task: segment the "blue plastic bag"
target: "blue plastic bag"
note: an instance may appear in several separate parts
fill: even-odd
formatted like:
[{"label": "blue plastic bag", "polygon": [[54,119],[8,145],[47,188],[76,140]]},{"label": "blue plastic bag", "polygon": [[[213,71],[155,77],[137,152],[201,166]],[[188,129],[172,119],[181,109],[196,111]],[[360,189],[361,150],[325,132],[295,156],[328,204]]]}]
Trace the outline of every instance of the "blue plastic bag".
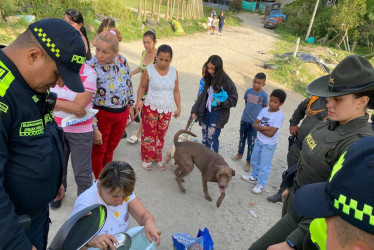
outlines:
[{"label": "blue plastic bag", "polygon": [[173,245],[174,249],[177,250],[211,250],[214,248],[214,244],[209,232],[209,231],[206,227],[203,232],[199,229],[197,236],[196,237],[196,238],[192,237],[187,233],[183,234],[181,233],[177,233],[172,235]]}]

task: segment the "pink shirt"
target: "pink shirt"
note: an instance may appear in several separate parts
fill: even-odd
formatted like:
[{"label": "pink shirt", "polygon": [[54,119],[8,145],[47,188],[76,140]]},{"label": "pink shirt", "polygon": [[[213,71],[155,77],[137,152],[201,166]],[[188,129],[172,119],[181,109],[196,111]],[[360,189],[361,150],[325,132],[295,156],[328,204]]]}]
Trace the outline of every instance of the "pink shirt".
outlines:
[{"label": "pink shirt", "polygon": [[[94,93],[96,92],[96,78],[97,78],[95,70],[94,70],[86,64],[83,64],[80,70],[80,76],[84,86],[85,90]],[[83,133],[93,131],[92,124],[93,118],[88,120],[81,123],[76,124],[69,126],[63,128],[64,132],[75,133]],[[58,99],[62,101],[74,101],[76,97],[77,93],[72,91],[65,86],[61,88],[56,85],[56,87],[52,88],[51,91],[57,93]],[[61,123],[62,119],[70,114],[63,111],[55,111],[54,113],[56,122],[61,128]],[[86,107],[86,109],[92,109],[92,102],[90,101]]]}]

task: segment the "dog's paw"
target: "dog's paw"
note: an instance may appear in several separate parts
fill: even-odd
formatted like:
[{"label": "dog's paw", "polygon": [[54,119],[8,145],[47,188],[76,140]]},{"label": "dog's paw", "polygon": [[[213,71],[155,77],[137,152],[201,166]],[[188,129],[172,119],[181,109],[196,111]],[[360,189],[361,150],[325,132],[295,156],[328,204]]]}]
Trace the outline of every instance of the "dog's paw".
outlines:
[{"label": "dog's paw", "polygon": [[211,201],[212,201],[212,198],[209,196],[205,196],[206,200]]},{"label": "dog's paw", "polygon": [[217,208],[219,208],[221,204],[221,201],[217,201],[216,204]]}]

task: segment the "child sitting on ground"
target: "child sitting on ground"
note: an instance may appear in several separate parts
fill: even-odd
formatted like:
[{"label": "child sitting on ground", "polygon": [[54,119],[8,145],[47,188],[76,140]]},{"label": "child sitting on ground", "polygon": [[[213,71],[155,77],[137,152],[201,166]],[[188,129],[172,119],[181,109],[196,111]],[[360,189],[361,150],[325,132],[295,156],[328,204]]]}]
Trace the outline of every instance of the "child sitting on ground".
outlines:
[{"label": "child sitting on ground", "polygon": [[253,149],[254,143],[257,135],[257,131],[251,126],[263,108],[267,107],[268,103],[268,94],[262,89],[265,85],[266,79],[266,75],[263,73],[257,73],[254,78],[252,84],[252,88],[247,89],[244,96],[245,106],[241,119],[240,124],[240,137],[239,142],[238,151],[236,155],[232,157],[232,160],[236,161],[241,159],[243,155],[245,147],[247,141],[248,148],[247,151],[246,164],[244,168],[245,171],[249,172],[251,171],[250,162],[251,156]]},{"label": "child sitting on ground", "polygon": [[242,175],[241,178],[246,181],[257,185],[252,190],[252,194],[259,194],[264,191],[264,187],[266,186],[271,168],[271,164],[274,153],[277,146],[279,132],[279,128],[281,128],[284,118],[283,114],[279,107],[284,103],[286,97],[286,92],[280,89],[275,89],[270,96],[269,106],[263,109],[253,124],[253,128],[259,132],[255,143],[250,162],[252,166],[252,170],[251,175]]}]

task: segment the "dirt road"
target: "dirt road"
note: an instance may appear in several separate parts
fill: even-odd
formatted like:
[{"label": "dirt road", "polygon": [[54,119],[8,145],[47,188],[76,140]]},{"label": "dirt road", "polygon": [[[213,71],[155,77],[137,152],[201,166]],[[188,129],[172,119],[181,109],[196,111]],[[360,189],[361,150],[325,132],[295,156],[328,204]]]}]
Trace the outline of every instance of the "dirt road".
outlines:
[{"label": "dirt road", "polygon": [[[195,168],[191,174],[185,178],[186,194],[181,193],[175,180],[170,165],[166,171],[160,171],[156,166],[149,172],[144,171],[140,165],[140,144],[135,145],[129,144],[126,140],[122,140],[114,154],[114,159],[126,161],[130,163],[136,171],[137,181],[135,192],[145,205],[155,217],[157,225],[162,231],[162,242],[158,249],[172,249],[171,235],[177,232],[188,232],[191,236],[196,236],[198,229],[207,227],[210,231],[215,244],[215,249],[246,249],[272,225],[280,218],[281,210],[281,204],[273,204],[266,201],[266,197],[274,192],[280,184],[281,174],[286,167],[287,141],[289,125],[288,121],[294,110],[303,97],[287,90],[287,98],[285,103],[281,108],[285,116],[284,124],[280,131],[279,142],[273,159],[271,175],[265,193],[256,196],[250,192],[252,185],[242,181],[239,177],[244,174],[243,167],[245,160],[237,162],[231,161],[231,156],[236,153],[238,144],[240,119],[244,106],[243,96],[246,89],[252,86],[252,77],[258,72],[266,72],[262,66],[272,56],[268,53],[277,41],[276,35],[270,30],[264,29],[258,15],[252,14],[240,14],[243,24],[239,27],[225,27],[221,36],[202,33],[178,38],[160,39],[157,45],[166,44],[171,45],[174,51],[173,64],[177,69],[179,74],[182,104],[182,113],[180,118],[172,120],[166,138],[164,153],[171,144],[173,136],[179,129],[184,128],[186,123],[197,92],[203,63],[213,54],[218,54],[223,58],[224,69],[236,84],[240,98],[237,107],[232,109],[230,120],[221,133],[220,140],[220,153],[236,172],[220,208],[216,209],[215,202],[220,194],[217,184],[209,182],[208,186],[213,202],[208,202],[203,196],[200,172]],[[51,240],[71,212],[76,196],[76,188],[70,167],[68,180],[69,186],[61,208],[56,211],[51,211],[52,223],[50,233]],[[121,53],[129,60],[131,69],[138,65],[143,47],[142,41],[121,44]],[[264,88],[269,94],[275,88],[284,88],[269,80]],[[138,124],[132,124],[126,130],[130,136],[136,131]],[[201,128],[196,124],[191,130],[201,138]],[[135,91],[139,83],[139,74],[133,79]],[[249,209],[256,214],[257,218],[250,216]],[[137,226],[136,221],[132,220],[130,226]]]}]

